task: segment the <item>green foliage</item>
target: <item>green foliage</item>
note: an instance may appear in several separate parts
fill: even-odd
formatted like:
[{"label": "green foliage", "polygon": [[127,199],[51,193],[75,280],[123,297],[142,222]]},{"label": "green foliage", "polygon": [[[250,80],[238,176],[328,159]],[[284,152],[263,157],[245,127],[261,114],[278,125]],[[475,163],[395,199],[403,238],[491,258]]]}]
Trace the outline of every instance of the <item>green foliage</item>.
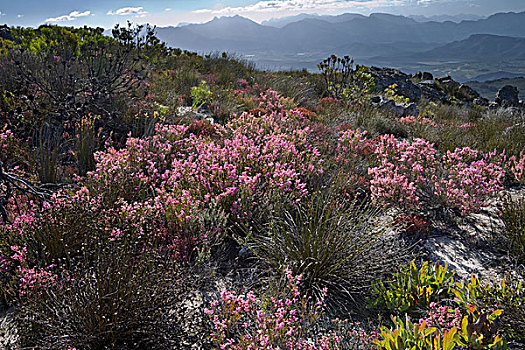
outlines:
[{"label": "green foliage", "polygon": [[482,285],[481,281],[477,275],[471,274],[469,281],[456,282],[453,289],[453,292],[455,296],[455,302],[465,309],[467,309],[469,305],[475,305],[486,295],[489,290],[490,286],[486,285]]},{"label": "green foliage", "polygon": [[348,56],[344,56],[343,58],[333,55],[318,64],[318,68],[321,72],[326,84],[326,88],[329,96],[337,99],[348,100],[361,98],[366,94],[374,90],[375,86],[374,80],[369,72],[369,68],[363,65],[354,67],[354,60]]},{"label": "green foliage", "polygon": [[399,95],[397,95],[397,84],[392,84],[386,88],[384,92],[387,97],[392,99],[397,103],[403,103],[408,104],[410,101],[410,99]]},{"label": "green foliage", "polygon": [[398,317],[392,317],[395,329],[391,330],[385,327],[381,328],[380,338],[375,342],[379,349],[392,350],[426,350],[430,349],[437,350],[451,350],[455,348],[456,344],[455,339],[457,331],[455,327],[441,335],[436,327],[427,327],[426,322],[420,324],[411,322],[408,316],[405,316],[405,321]]},{"label": "green foliage", "polygon": [[191,88],[192,107],[194,111],[198,111],[202,106],[211,101],[212,93],[206,81],[202,80],[199,85]]},{"label": "green foliage", "polygon": [[393,317],[394,331],[384,327],[381,330],[380,338],[375,342],[379,349],[392,350],[451,350],[458,347],[475,350],[495,349],[500,350],[506,349],[507,345],[501,337],[496,334],[496,320],[504,311],[500,309],[490,313],[483,313],[481,314],[474,310],[470,311],[468,315],[463,318],[462,322],[461,329],[455,327],[441,333],[436,327],[427,327],[426,322],[415,323],[411,322],[407,314],[404,321],[397,317]]},{"label": "green foliage", "polygon": [[495,286],[488,284],[484,284],[477,275],[472,274],[470,280],[471,281],[457,282],[452,290],[455,296],[454,301],[461,307],[469,313],[470,317],[476,320],[483,316],[482,321],[489,320],[487,312],[484,317],[478,310],[495,310],[501,308],[502,311],[498,313],[498,321],[499,327],[508,339],[519,344],[525,344],[525,320],[522,318],[525,313],[525,293],[522,288],[523,281],[513,279],[508,276],[502,280],[500,284]]},{"label": "green foliage", "polygon": [[496,335],[497,329],[497,319],[503,312],[502,308],[491,312],[480,313],[476,308],[471,306],[468,310],[468,315],[463,318],[461,326],[461,332],[458,332],[457,341],[458,344],[469,349],[478,350],[489,349],[502,350],[507,348],[506,344],[500,336]]},{"label": "green foliage", "polygon": [[375,298],[372,302],[372,306],[385,309],[391,313],[398,315],[408,314],[415,315],[419,314],[430,305],[431,302],[438,302],[442,299],[447,297],[450,292],[454,280],[455,270],[448,271],[448,265],[442,266],[437,263],[432,265],[426,260],[419,268],[413,260],[407,268],[401,266],[400,271],[392,274],[393,279],[389,281],[379,281],[373,285],[375,293]]}]

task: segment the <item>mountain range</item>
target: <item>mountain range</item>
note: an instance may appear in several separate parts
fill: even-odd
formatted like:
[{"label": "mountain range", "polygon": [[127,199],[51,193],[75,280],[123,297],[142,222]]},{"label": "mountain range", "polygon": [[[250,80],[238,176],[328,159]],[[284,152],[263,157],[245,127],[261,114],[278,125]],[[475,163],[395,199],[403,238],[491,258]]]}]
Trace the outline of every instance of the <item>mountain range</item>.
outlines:
[{"label": "mountain range", "polygon": [[302,15],[269,21],[259,24],[249,19],[239,16],[215,18],[209,22],[201,24],[191,24],[178,27],[165,27],[157,28],[157,36],[171,46],[204,53],[217,51],[241,54],[253,58],[256,63],[266,62],[271,68],[283,68],[271,66],[286,62],[293,68],[315,68],[314,62],[333,53],[340,55],[348,55],[365,64],[379,64],[389,60],[398,65],[407,65],[422,61],[472,61],[525,60],[525,12],[517,13],[497,13],[489,17],[455,22],[444,17],[439,21],[428,18],[412,18],[396,15],[377,13],[366,16],[348,13],[336,16]]}]

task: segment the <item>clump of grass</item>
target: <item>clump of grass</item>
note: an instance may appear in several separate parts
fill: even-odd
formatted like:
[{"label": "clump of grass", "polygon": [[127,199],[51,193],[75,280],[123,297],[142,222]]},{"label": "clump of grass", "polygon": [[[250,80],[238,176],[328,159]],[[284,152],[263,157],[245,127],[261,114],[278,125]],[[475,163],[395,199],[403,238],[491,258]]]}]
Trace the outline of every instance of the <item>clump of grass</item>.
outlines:
[{"label": "clump of grass", "polygon": [[87,172],[95,169],[95,164],[94,153],[99,145],[100,132],[97,132],[95,124],[97,117],[92,115],[88,115],[82,118],[81,118],[77,125],[78,134],[76,142],[77,149],[75,153],[78,165],[79,175],[85,175]]},{"label": "clump of grass", "polygon": [[304,288],[317,297],[321,296],[325,287],[329,292],[328,301],[329,307],[341,310],[349,306],[348,302],[358,304],[364,301],[372,281],[389,272],[408,255],[408,251],[399,240],[388,234],[387,227],[378,223],[379,209],[374,207],[366,201],[345,202],[338,200],[335,194],[320,191],[313,194],[309,201],[292,206],[278,206],[263,225],[258,225],[253,238],[253,249],[261,260],[276,270],[286,265],[296,274],[303,276]]},{"label": "clump of grass", "polygon": [[501,216],[504,226],[503,234],[506,240],[505,245],[509,251],[517,261],[519,264],[525,264],[525,199],[514,199],[507,197],[504,202],[501,212]]}]

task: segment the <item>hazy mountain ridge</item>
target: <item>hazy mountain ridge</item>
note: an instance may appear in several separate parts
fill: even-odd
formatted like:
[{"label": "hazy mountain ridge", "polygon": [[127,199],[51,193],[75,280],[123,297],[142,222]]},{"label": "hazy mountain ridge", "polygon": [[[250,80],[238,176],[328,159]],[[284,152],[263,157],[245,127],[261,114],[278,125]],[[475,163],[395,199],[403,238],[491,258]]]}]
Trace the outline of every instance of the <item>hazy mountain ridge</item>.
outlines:
[{"label": "hazy mountain ridge", "polygon": [[[256,40],[260,43],[271,43],[275,49],[283,48],[292,51],[305,45],[299,41],[306,40],[311,50],[339,47],[352,43],[366,43],[373,42],[380,43],[411,42],[439,43],[443,44],[466,39],[475,34],[490,34],[504,36],[525,37],[525,13],[516,13],[496,14],[484,19],[473,21],[463,21],[459,23],[450,22],[419,22],[407,17],[377,13],[367,17],[359,15],[348,14],[332,17],[330,22],[325,16],[306,18],[287,24],[280,28],[259,24],[240,16],[216,18],[209,22],[202,24],[195,24],[177,27],[158,28],[159,37],[171,45],[180,46],[186,49],[201,50],[233,49],[223,41],[243,42],[249,40]],[[199,38],[203,36],[214,40],[214,47],[209,47],[198,40],[192,40],[191,35]]]},{"label": "hazy mountain ridge", "polygon": [[467,39],[450,43],[419,54],[415,58],[423,59],[444,60],[451,60],[456,59],[476,61],[480,59],[487,60],[498,60],[504,57],[508,60],[512,60],[525,59],[525,38],[521,38],[486,34],[474,34]]},{"label": "hazy mountain ridge", "polygon": [[207,23],[186,25],[182,27],[172,27],[158,28],[158,37],[171,46],[202,52],[222,51],[253,56],[256,63],[265,64],[271,69],[288,67],[297,69],[304,68],[312,69],[319,59],[333,53],[352,56],[359,62],[367,64],[396,64],[399,68],[428,59],[473,60],[479,62],[488,59],[493,61],[504,60],[525,60],[525,42],[520,38],[525,38],[525,12],[517,13],[497,13],[487,18],[454,22],[423,21],[412,18],[396,15],[377,13],[366,16],[354,14],[344,14],[336,16],[302,15],[267,22],[260,24],[240,16],[216,18]]},{"label": "hazy mountain ridge", "polygon": [[407,16],[419,22],[428,22],[432,21],[439,22],[443,22],[450,21],[458,23],[465,20],[478,20],[486,18],[481,16],[470,14],[460,14],[456,15],[437,15],[431,16],[413,15]]}]

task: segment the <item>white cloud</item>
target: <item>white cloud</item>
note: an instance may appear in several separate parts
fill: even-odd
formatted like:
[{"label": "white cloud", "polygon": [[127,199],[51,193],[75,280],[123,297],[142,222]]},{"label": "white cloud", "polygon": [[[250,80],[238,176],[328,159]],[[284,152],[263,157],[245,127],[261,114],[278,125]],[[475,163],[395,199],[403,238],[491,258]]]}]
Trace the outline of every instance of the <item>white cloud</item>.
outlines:
[{"label": "white cloud", "polygon": [[164,12],[165,10],[165,12],[169,12],[173,9],[169,8],[165,8]]},{"label": "white cloud", "polygon": [[91,13],[91,11],[86,11],[82,12],[78,11],[72,11],[69,15],[65,15],[53,18],[50,18],[46,19],[46,22],[55,22],[68,21],[72,21],[77,19],[81,17],[89,16]]},{"label": "white cloud", "polygon": [[335,11],[353,8],[366,9],[370,9],[383,6],[392,6],[404,4],[405,0],[263,0],[250,5],[235,7],[225,7],[218,9],[205,9],[195,10],[194,13],[220,15],[233,15],[237,14],[241,15],[260,11],[267,12],[288,12]]},{"label": "white cloud", "polygon": [[25,16],[22,14],[17,14],[17,18],[21,18]]},{"label": "white cloud", "polygon": [[108,11],[107,14],[113,16],[113,15],[124,16],[129,16],[142,17],[149,13],[145,11],[143,11],[144,7],[124,7],[118,9],[114,11]]}]

